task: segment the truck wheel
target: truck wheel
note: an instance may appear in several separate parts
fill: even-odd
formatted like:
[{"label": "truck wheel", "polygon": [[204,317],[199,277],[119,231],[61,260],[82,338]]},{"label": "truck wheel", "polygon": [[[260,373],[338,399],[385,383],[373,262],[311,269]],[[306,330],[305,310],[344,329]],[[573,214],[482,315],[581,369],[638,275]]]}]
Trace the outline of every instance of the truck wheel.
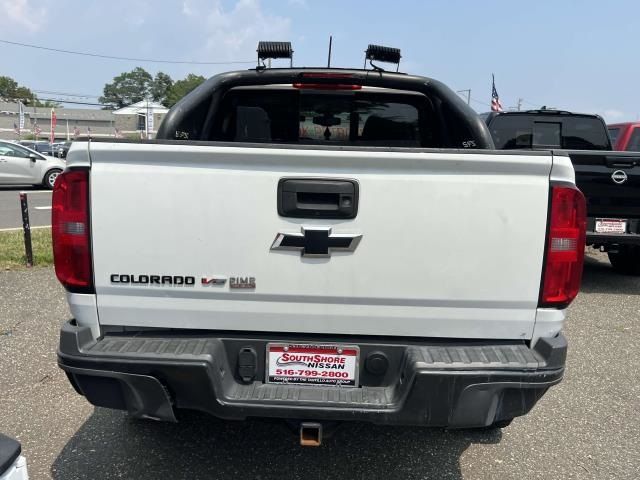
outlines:
[{"label": "truck wheel", "polygon": [[48,189],[53,189],[55,182],[55,181],[58,176],[62,171],[63,170],[57,169],[52,169],[45,174],[43,181],[43,186]]},{"label": "truck wheel", "polygon": [[636,246],[627,246],[625,247],[621,247],[618,252],[609,252],[608,256],[614,270],[618,273],[629,275],[640,275],[640,247]]}]

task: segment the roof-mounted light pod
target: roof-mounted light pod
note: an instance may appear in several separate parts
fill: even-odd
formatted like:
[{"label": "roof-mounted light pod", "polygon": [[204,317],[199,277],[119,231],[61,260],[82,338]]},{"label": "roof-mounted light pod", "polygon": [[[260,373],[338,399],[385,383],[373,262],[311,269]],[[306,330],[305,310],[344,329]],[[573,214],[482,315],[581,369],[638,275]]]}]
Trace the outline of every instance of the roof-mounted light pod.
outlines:
[{"label": "roof-mounted light pod", "polygon": [[[257,48],[258,60],[258,68],[266,68],[265,61],[267,59],[275,59],[286,58],[290,59],[290,67],[292,67],[292,62],[293,52],[291,42],[260,41]],[[263,65],[259,65],[261,61]]]},{"label": "roof-mounted light pod", "polygon": [[397,65],[396,71],[398,70],[401,57],[401,53],[400,49],[378,45],[370,44],[365,52],[365,68],[367,59],[375,70],[384,70],[372,63],[376,61],[388,63],[392,63]]}]

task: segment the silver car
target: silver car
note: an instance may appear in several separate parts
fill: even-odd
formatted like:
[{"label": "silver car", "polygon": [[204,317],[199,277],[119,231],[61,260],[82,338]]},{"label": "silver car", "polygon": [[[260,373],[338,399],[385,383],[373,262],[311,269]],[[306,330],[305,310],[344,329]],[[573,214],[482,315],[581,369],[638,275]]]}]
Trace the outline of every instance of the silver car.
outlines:
[{"label": "silver car", "polygon": [[66,168],[66,164],[64,160],[49,156],[43,155],[35,151],[15,143],[0,140],[0,184],[17,185],[31,184],[32,185],[40,185],[50,189],[52,188],[58,175]]}]

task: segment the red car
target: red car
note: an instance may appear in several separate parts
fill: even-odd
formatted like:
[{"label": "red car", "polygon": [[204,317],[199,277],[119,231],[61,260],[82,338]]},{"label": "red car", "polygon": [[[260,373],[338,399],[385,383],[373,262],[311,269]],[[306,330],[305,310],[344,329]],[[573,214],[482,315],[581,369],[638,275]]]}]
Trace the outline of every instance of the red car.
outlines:
[{"label": "red car", "polygon": [[640,151],[640,122],[627,122],[625,123],[621,123],[609,125],[607,126],[608,130],[614,150],[623,151]]}]

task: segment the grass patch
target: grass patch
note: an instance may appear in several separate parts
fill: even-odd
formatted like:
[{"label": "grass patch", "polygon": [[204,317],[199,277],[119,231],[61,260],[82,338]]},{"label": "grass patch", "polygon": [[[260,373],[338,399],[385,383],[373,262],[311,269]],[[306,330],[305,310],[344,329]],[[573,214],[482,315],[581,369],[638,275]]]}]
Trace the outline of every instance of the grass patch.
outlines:
[{"label": "grass patch", "polygon": [[[0,232],[0,270],[13,270],[22,268],[26,268],[26,261],[23,230],[18,231]],[[51,228],[31,229],[34,266],[49,266],[53,264],[53,256],[51,242]]]}]

